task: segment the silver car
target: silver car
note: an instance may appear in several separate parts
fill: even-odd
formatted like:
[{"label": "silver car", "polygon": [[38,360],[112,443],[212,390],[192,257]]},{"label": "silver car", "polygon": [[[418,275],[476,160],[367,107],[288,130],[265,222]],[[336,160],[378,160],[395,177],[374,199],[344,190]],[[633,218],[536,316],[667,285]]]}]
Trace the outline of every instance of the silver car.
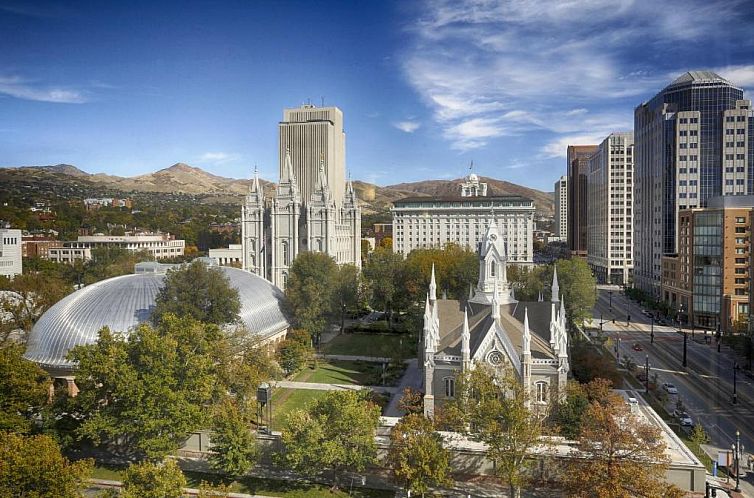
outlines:
[{"label": "silver car", "polygon": [[669,383],[663,383],[662,388],[669,394],[675,395],[679,394],[677,389],[673,384]]}]

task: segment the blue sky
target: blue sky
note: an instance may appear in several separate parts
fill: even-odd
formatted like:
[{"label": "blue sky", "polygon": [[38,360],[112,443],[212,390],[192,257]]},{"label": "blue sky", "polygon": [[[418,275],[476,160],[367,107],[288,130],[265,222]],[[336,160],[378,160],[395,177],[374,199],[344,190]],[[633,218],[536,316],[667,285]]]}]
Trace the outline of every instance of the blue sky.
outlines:
[{"label": "blue sky", "polygon": [[276,135],[283,108],[310,102],[340,106],[344,113],[347,136],[347,164],[353,178],[385,185],[406,181],[463,176],[472,160],[477,173],[547,190],[565,169],[565,145],[596,142],[611,132],[631,129],[634,108],[687,69],[713,69],[749,91],[754,90],[754,1],[684,1],[558,0],[389,2],[385,1],[299,2],[39,2],[0,0],[0,166],[70,163],[88,171],[133,176],[185,162],[224,176],[248,177],[256,163],[264,179],[277,179]]}]

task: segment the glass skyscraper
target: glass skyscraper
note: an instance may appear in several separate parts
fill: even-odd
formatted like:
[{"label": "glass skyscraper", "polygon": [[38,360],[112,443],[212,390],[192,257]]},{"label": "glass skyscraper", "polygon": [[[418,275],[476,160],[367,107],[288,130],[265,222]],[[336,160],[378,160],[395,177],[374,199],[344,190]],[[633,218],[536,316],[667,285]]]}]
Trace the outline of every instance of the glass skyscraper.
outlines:
[{"label": "glass skyscraper", "polygon": [[634,284],[658,298],[660,296],[661,255],[676,253],[678,210],[706,207],[707,198],[722,195],[742,195],[752,192],[754,179],[754,120],[750,101],[744,99],[744,91],[713,72],[705,71],[692,71],[683,74],[650,100],[635,108],[634,257]]}]

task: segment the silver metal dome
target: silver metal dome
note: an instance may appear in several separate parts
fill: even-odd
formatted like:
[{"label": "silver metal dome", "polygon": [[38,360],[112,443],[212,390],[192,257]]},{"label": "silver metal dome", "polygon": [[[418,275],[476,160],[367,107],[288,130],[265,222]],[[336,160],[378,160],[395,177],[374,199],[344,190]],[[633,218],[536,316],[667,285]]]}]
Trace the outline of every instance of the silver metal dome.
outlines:
[{"label": "silver metal dome", "polygon": [[[65,297],[43,314],[33,328],[29,337],[25,357],[50,370],[71,372],[74,365],[65,358],[69,350],[77,345],[96,343],[99,330],[105,326],[115,332],[128,333],[137,325],[149,319],[154,307],[156,297],[165,277],[163,273],[141,273],[121,276],[101,281],[83,288]],[[284,295],[281,290],[259,276],[243,270],[230,267],[219,267],[230,280],[231,286],[238,290],[241,303],[240,318],[248,331],[264,339],[288,328],[289,323],[283,312]]]}]

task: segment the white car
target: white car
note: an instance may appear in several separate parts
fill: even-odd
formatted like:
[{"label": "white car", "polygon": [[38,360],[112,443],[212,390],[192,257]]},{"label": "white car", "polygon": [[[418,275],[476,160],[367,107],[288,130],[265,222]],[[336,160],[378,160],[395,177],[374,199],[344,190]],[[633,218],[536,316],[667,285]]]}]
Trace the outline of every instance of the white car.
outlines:
[{"label": "white car", "polygon": [[675,395],[679,394],[677,389],[673,384],[669,383],[663,383],[662,388],[669,394]]},{"label": "white car", "polygon": [[678,410],[674,410],[674,415],[678,420],[682,427],[683,426],[693,426],[693,421],[689,415],[685,412],[680,411]]}]

